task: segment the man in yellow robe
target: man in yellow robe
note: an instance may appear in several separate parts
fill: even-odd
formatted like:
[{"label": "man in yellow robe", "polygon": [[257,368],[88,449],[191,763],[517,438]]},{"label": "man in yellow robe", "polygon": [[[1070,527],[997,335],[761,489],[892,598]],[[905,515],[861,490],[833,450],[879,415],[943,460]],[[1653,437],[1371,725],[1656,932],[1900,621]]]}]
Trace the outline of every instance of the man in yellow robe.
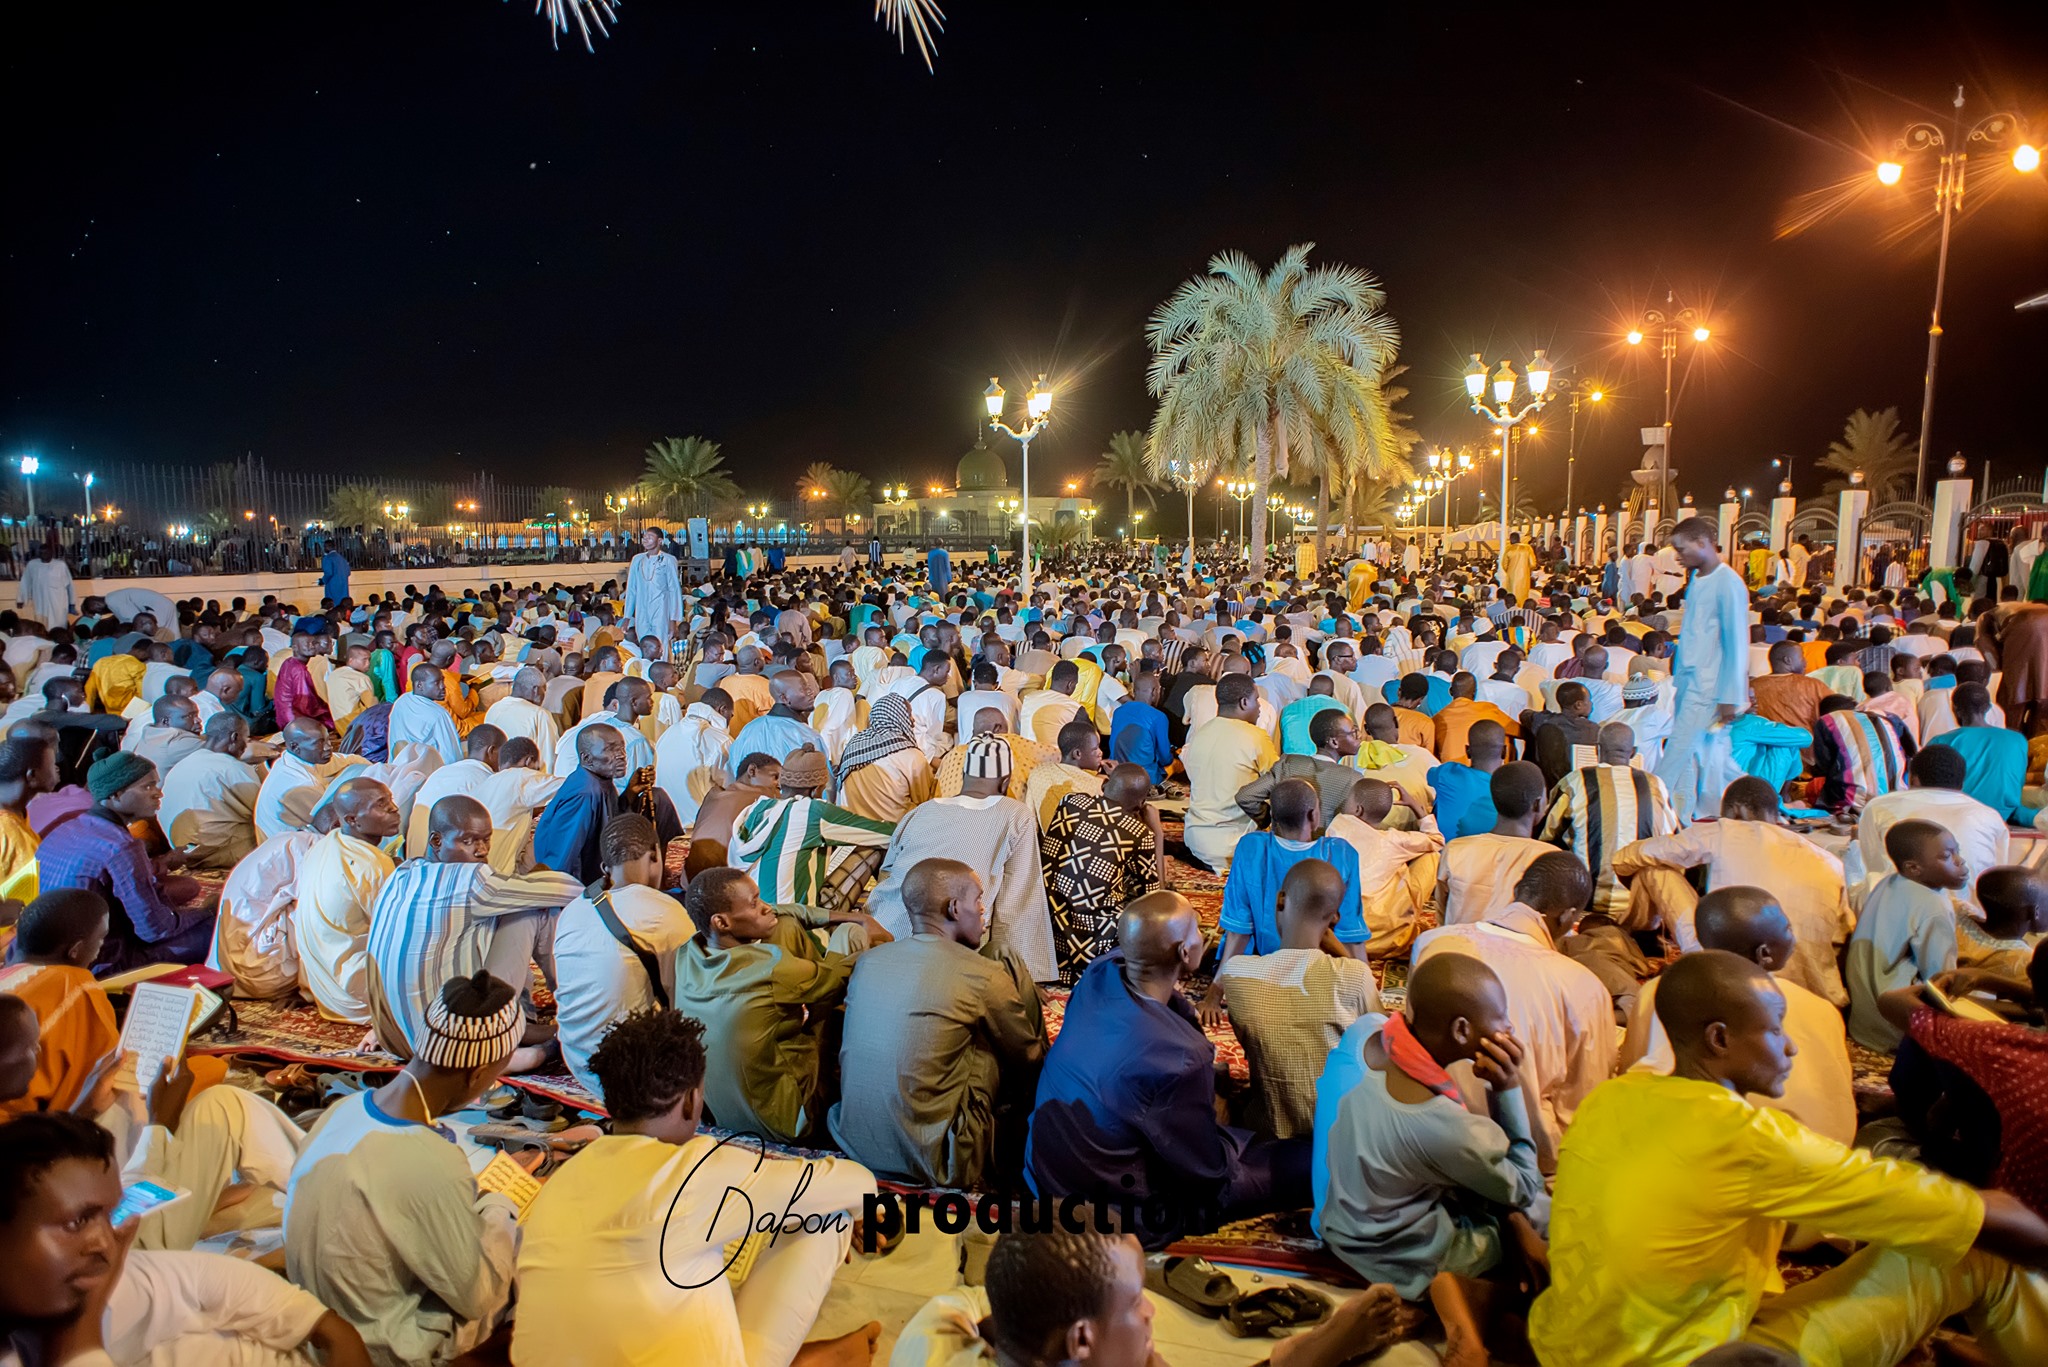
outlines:
[{"label": "man in yellow robe", "polygon": [[1528,600],[1532,587],[1532,576],[1536,563],[1536,557],[1532,549],[1522,543],[1521,533],[1510,533],[1508,543],[1501,557],[1500,576],[1504,589],[1520,603]]}]

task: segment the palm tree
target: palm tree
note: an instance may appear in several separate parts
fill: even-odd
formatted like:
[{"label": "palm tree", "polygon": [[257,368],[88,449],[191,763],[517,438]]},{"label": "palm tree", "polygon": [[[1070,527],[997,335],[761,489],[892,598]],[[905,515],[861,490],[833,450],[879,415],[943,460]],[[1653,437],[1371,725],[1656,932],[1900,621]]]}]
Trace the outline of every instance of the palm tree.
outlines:
[{"label": "palm tree", "polygon": [[386,520],[383,508],[387,498],[375,485],[352,481],[333,490],[327,501],[326,514],[328,521],[336,527],[360,526],[366,529],[381,526]]},{"label": "palm tree", "polygon": [[1913,486],[1918,453],[1916,440],[1900,431],[1899,409],[1892,407],[1876,414],[1859,408],[1846,421],[1842,439],[1832,443],[1818,464],[1845,478],[1829,481],[1825,487],[1832,493],[1850,487],[1846,476],[1861,471],[1874,503],[1881,504],[1906,496]]},{"label": "palm tree", "polygon": [[577,510],[574,490],[565,486],[550,485],[542,488],[537,497],[533,521],[558,525],[571,521]]},{"label": "palm tree", "polygon": [[834,476],[840,473],[828,462],[812,462],[794,483],[795,505],[801,517],[823,516],[827,490]]},{"label": "palm tree", "polygon": [[844,532],[849,517],[864,514],[874,504],[871,482],[867,477],[851,471],[832,470],[821,486],[824,491],[823,506],[838,517]]},{"label": "palm tree", "polygon": [[666,438],[647,449],[644,487],[659,506],[662,515],[704,516],[715,501],[739,497],[739,488],[724,469],[719,443],[694,436],[685,438]]},{"label": "palm tree", "polygon": [[1159,401],[1148,437],[1147,458],[1156,478],[1176,456],[1202,468],[1250,465],[1255,491],[1252,501],[1251,569],[1264,575],[1267,493],[1273,479],[1288,477],[1293,451],[1324,483],[1318,506],[1326,510],[1328,481],[1348,476],[1386,474],[1399,454],[1381,381],[1398,348],[1398,329],[1383,311],[1384,293],[1369,273],[1349,267],[1308,267],[1309,243],[1291,247],[1268,272],[1235,251],[1211,259],[1208,274],[1186,281],[1148,322],[1148,389]]},{"label": "palm tree", "polygon": [[1121,488],[1127,495],[1127,524],[1135,510],[1135,498],[1142,493],[1149,507],[1157,507],[1151,490],[1159,484],[1146,462],[1145,433],[1127,430],[1116,433],[1109,440],[1109,449],[1101,454],[1098,465],[1090,476],[1091,486],[1098,488]]}]

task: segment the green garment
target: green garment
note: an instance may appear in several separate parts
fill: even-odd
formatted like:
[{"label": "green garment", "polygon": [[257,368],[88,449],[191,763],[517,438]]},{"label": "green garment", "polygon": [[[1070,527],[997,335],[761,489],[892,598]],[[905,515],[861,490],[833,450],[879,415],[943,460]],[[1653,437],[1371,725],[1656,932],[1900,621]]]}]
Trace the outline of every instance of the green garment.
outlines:
[{"label": "green garment", "polygon": [[800,1143],[823,1118],[819,1095],[820,1055],[828,1023],[837,1019],[853,961],[823,949],[807,927],[827,925],[828,913],[808,906],[776,906],[776,928],[766,941],[714,949],[701,932],[676,951],[673,998],[678,1011],[703,1023],[706,1054],[705,1105],[711,1122],[726,1130],[752,1133],[780,1143]]},{"label": "green garment", "polygon": [[2048,552],[2036,557],[2033,563],[2028,584],[2025,589],[2025,596],[2027,600],[2035,602],[2048,602]]}]

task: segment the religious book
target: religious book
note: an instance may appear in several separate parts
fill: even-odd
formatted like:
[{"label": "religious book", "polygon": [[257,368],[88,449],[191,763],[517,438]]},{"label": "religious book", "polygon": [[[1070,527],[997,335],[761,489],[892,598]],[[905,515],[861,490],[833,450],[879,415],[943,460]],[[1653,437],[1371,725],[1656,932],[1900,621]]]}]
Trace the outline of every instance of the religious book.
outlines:
[{"label": "religious book", "polygon": [[157,1076],[165,1060],[182,1058],[192,1025],[202,1007],[199,988],[169,986],[152,981],[136,984],[130,995],[130,1002],[120,1039],[122,1058],[113,1083],[120,1090],[140,1093]]},{"label": "religious book", "polygon": [[478,1191],[502,1193],[515,1204],[517,1217],[522,1220],[541,1189],[541,1182],[528,1172],[507,1153],[500,1150],[476,1177]]},{"label": "religious book", "polygon": [[1972,1021],[1996,1023],[2005,1023],[2004,1018],[1967,996],[1951,997],[1932,984],[1923,984],[1923,995],[1935,1008],[1954,1018]]}]

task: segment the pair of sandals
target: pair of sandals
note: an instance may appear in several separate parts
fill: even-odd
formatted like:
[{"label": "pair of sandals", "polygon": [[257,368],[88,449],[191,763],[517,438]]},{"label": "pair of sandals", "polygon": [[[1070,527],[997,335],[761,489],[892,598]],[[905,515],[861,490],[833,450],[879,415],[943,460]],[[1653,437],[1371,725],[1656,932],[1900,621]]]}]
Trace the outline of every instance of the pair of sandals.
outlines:
[{"label": "pair of sandals", "polygon": [[1219,1319],[1226,1331],[1240,1338],[1283,1337],[1327,1320],[1333,1308],[1328,1298],[1308,1288],[1284,1283],[1241,1294],[1230,1276],[1202,1258],[1153,1254],[1146,1260],[1146,1288],[1205,1318]]}]

